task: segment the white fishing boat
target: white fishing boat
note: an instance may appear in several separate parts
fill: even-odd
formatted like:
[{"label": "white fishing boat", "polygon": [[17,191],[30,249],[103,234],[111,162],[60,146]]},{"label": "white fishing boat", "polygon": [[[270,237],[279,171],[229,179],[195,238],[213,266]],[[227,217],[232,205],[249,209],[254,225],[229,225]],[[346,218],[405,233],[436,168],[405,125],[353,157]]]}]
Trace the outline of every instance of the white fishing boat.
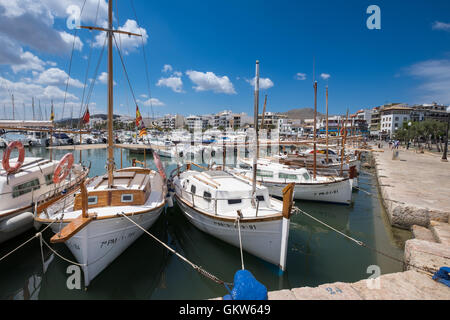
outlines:
[{"label": "white fishing boat", "polygon": [[[267,188],[257,183],[255,179],[251,179],[226,169],[225,165],[215,170],[208,169],[197,165],[203,172],[191,170],[191,164],[187,164],[185,170],[175,169],[171,176],[171,180],[177,202],[187,219],[199,229],[232,245],[236,246],[264,260],[274,264],[284,271],[286,267],[286,261],[289,232],[289,225],[293,199],[293,185],[288,185],[283,191],[283,201],[270,197]],[[259,62],[257,60],[256,67],[254,125],[258,133]]]},{"label": "white fishing boat", "polygon": [[[141,228],[146,229],[150,228],[160,215],[164,207],[166,193],[165,174],[158,156],[154,153],[155,161],[158,168],[158,172],[146,168],[132,167],[120,169],[115,169],[114,157],[113,108],[113,88],[112,33],[117,32],[135,36],[140,36],[123,30],[113,30],[112,21],[112,1],[108,2],[108,29],[96,28],[107,32],[108,47],[108,144],[107,171],[104,175],[91,179],[86,186],[82,182],[80,190],[48,206],[41,207],[37,212],[36,221],[47,224],[52,223],[51,228],[55,234],[51,239],[52,243],[64,242],[71,251],[82,268],[84,275],[84,283],[87,287],[94,278],[112,262],[144,232]],[[138,117],[135,121],[139,123]]]},{"label": "white fishing boat", "polygon": [[[79,187],[81,182],[85,180],[90,169],[79,164],[71,164],[70,159],[61,161],[32,157],[17,158],[9,159],[9,146],[4,152],[2,164],[0,171],[0,243],[12,238],[33,227],[34,216],[33,215],[36,207],[56,200],[64,196],[64,194]],[[54,179],[54,175],[56,168],[64,168],[64,177],[55,183]],[[25,153],[22,146],[22,151],[18,151]]]},{"label": "white fishing boat", "polygon": [[[352,179],[336,176],[328,176],[316,175],[316,178],[305,168],[290,166],[267,159],[258,159],[257,180],[269,189],[270,194],[276,196],[281,197],[283,188],[290,183],[295,183],[294,199],[345,204],[350,204],[352,197]],[[252,177],[252,164],[250,160],[239,159],[240,163],[235,171],[248,177]]]},{"label": "white fishing boat", "polygon": [[[241,243],[244,250],[262,259],[278,266],[284,271],[286,267],[286,257],[289,232],[289,225],[292,202],[292,189],[286,189],[283,202],[269,196],[268,189],[261,185],[257,185],[253,194],[252,182],[246,178],[230,171],[214,170],[206,170],[202,172],[191,170],[188,163],[186,170],[176,171],[172,177],[172,181],[175,192],[175,198],[182,212],[191,223],[199,229],[232,245],[239,247]],[[239,239],[237,220],[239,219],[241,242]]]}]

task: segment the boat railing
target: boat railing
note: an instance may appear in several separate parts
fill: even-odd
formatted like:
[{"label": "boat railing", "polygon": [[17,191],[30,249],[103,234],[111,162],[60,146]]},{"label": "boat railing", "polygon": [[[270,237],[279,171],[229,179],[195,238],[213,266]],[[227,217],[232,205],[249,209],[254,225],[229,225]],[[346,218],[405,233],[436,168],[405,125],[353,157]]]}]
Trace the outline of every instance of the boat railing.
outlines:
[{"label": "boat railing", "polygon": [[39,212],[38,211],[39,206],[46,203],[47,202],[49,198],[53,198],[55,195],[59,194],[63,196],[73,189],[73,187],[74,187],[80,184],[82,180],[86,178],[88,171],[85,171],[81,173],[83,174],[76,175],[76,179],[71,179],[66,183],[53,188],[45,193],[41,194],[37,197],[35,201],[33,200],[34,205],[33,212],[36,217]]}]

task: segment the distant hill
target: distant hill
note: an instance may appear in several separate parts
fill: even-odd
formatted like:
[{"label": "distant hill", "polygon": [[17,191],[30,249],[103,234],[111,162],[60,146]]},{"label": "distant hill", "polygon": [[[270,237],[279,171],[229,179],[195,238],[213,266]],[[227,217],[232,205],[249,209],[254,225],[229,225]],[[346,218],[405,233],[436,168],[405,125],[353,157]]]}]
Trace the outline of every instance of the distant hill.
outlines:
[{"label": "distant hill", "polygon": [[[280,112],[279,114],[285,115],[290,119],[301,119],[301,120],[314,118],[314,109],[312,108],[299,108],[295,109],[292,109],[286,112]],[[317,112],[317,117],[321,118],[325,118],[325,115],[319,112]]]}]

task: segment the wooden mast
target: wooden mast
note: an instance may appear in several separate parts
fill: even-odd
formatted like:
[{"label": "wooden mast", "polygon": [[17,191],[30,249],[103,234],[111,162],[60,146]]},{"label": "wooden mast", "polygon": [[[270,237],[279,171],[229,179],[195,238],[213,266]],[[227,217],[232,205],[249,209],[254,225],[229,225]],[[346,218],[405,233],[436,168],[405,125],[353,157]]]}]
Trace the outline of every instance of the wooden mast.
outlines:
[{"label": "wooden mast", "polygon": [[259,102],[259,62],[257,59],[256,63],[255,78],[254,102],[254,124],[256,144],[256,151],[253,157],[253,177],[252,192],[252,196],[255,196],[256,192],[257,168],[257,163],[259,147],[258,130],[258,116],[259,110],[258,112]]},{"label": "wooden mast", "polygon": [[314,151],[313,158],[313,178],[316,179],[316,156],[317,158],[316,151],[316,127],[317,107],[317,81],[315,81],[314,84],[314,117],[313,126],[314,124],[313,131],[313,153]]},{"label": "wooden mast", "polygon": [[112,20],[113,22],[112,13],[112,0],[108,1],[108,26],[109,30],[107,31],[108,43],[108,158],[107,162],[108,174],[108,188],[111,188],[113,184],[113,171],[114,167],[113,140],[113,60],[112,43],[113,29]]},{"label": "wooden mast", "polygon": [[326,87],[326,163],[328,164],[329,159],[328,158],[328,84]]},{"label": "wooden mast", "polygon": [[342,137],[342,141],[341,156],[340,174],[342,177],[343,175],[343,165],[344,159],[345,147],[347,132],[347,128],[348,112],[349,112],[347,108],[346,120],[344,125],[343,123],[343,125],[344,133]]}]

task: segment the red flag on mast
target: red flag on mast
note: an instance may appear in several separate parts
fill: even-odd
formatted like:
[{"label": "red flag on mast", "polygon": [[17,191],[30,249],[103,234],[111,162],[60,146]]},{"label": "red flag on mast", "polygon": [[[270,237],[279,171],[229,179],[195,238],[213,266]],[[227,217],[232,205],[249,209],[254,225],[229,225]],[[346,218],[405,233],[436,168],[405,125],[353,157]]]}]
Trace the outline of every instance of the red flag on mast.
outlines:
[{"label": "red flag on mast", "polygon": [[82,123],[85,124],[89,123],[90,117],[89,109],[87,108],[82,118]]}]

